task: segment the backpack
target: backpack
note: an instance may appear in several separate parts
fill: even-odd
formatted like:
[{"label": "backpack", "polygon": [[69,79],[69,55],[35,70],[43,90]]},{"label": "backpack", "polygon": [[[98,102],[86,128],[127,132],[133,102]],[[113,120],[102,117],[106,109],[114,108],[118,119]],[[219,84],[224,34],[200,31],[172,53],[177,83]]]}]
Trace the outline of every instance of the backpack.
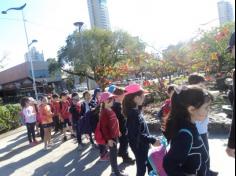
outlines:
[{"label": "backpack", "polygon": [[97,127],[95,131],[95,139],[97,143],[97,144],[101,145],[105,145],[106,143],[105,139],[104,139],[101,129],[101,127],[100,120],[97,125]]},{"label": "backpack", "polygon": [[167,153],[167,148],[166,150],[167,144],[167,143],[165,139],[164,138],[162,139],[161,140],[162,145],[158,147],[153,148],[149,150],[148,158],[151,165],[153,169],[152,175],[150,176],[154,176],[156,174],[158,176],[167,176],[167,175],[163,167],[163,162],[164,158]]}]

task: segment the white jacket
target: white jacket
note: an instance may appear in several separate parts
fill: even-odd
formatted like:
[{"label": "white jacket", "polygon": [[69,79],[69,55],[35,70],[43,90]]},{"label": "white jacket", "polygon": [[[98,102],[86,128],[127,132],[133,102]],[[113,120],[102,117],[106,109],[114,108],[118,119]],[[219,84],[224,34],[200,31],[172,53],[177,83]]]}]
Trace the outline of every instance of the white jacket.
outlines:
[{"label": "white jacket", "polygon": [[23,114],[25,119],[25,123],[35,123],[36,121],[36,113],[34,111],[33,107],[31,106],[28,107],[23,109]]}]

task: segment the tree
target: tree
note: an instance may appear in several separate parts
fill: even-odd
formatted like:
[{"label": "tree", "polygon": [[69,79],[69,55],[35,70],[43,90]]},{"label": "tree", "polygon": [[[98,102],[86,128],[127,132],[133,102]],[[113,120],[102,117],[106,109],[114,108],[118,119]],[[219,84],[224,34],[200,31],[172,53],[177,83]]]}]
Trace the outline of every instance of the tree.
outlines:
[{"label": "tree", "polygon": [[130,36],[127,32],[119,31],[114,32],[100,29],[93,29],[91,30],[87,30],[81,33],[77,32],[72,33],[74,34],[69,35],[66,41],[66,45],[61,48],[58,53],[58,59],[57,63],[53,62],[51,67],[53,71],[58,65],[64,72],[80,76],[84,76],[94,80],[103,88],[114,78],[121,76],[127,71],[127,63],[122,62],[129,59],[134,60],[136,56],[140,54],[145,52],[145,45],[141,42],[140,42],[139,38]]},{"label": "tree", "polygon": [[211,71],[220,72],[223,70],[229,70],[233,68],[235,64],[235,60],[231,57],[229,53],[227,53],[225,49],[226,49],[231,34],[235,29],[235,23],[230,23],[224,26],[213,28],[212,30],[208,31],[200,31],[200,38],[192,43],[192,57],[200,60],[205,61],[205,65],[207,65],[206,70]]}]

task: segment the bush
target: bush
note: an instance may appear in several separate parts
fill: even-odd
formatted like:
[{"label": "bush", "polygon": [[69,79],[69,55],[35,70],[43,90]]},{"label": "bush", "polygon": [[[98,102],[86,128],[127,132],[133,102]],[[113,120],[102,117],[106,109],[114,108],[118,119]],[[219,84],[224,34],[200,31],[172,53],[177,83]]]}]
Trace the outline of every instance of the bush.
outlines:
[{"label": "bush", "polygon": [[0,133],[8,131],[16,128],[20,126],[20,119],[19,115],[20,109],[20,105],[12,105],[8,104],[10,105],[4,105],[6,106],[0,105]]}]

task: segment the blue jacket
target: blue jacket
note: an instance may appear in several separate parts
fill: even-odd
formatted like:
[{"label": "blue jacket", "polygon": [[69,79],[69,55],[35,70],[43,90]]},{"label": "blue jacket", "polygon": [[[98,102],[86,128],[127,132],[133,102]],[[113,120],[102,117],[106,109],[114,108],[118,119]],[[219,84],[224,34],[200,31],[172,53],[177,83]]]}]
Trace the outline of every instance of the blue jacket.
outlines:
[{"label": "blue jacket", "polygon": [[112,110],[116,113],[117,119],[118,117],[119,123],[120,131],[123,136],[126,135],[127,131],[127,123],[126,119],[122,113],[122,109],[121,105],[122,107],[121,103],[115,102],[113,105],[112,109],[114,109]]},{"label": "blue jacket", "polygon": [[148,150],[150,144],[154,144],[156,142],[156,138],[150,135],[150,133],[147,125],[144,119],[144,117],[141,111],[137,109],[129,109],[127,113],[127,120],[128,136],[131,148],[138,150],[142,148],[144,148]]},{"label": "blue jacket", "polygon": [[191,122],[186,122],[186,124],[182,125],[182,127],[179,132],[171,141],[171,146],[169,151],[165,157],[164,160],[164,168],[168,176],[182,176],[187,175],[206,176],[210,176],[209,171],[209,157],[208,152],[200,135],[199,134],[197,129],[195,125],[190,123]]}]

